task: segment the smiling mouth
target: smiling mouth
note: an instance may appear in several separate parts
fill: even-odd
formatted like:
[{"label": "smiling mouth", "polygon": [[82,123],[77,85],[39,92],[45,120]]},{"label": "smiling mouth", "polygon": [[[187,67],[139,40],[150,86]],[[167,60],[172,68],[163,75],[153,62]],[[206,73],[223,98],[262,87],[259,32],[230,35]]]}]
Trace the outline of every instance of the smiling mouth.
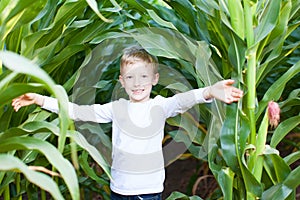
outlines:
[{"label": "smiling mouth", "polygon": [[132,90],[133,94],[140,94],[145,91],[143,90],[145,89],[134,89],[136,90]]}]

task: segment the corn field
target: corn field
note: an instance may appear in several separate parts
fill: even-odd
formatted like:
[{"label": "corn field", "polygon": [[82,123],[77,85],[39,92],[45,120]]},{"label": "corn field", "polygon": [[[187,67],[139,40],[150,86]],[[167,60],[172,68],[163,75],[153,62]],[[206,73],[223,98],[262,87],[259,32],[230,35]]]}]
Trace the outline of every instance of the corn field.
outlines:
[{"label": "corn field", "polygon": [[[1,62],[0,75],[0,199],[91,199],[95,197],[102,199],[110,199],[110,175],[111,125],[80,122],[74,122],[69,119],[67,107],[68,100],[80,104],[104,103],[120,98],[124,93],[118,81],[120,50],[132,44],[138,44],[157,57],[161,65],[161,80],[153,91],[153,95],[168,96],[194,88],[205,87],[223,79],[235,79],[235,86],[244,91],[244,97],[237,103],[228,105],[215,100],[210,104],[197,105],[187,113],[167,120],[163,145],[166,152],[173,151],[169,142],[182,143],[186,146],[174,156],[167,156],[167,166],[177,159],[191,157],[207,164],[214,178],[218,184],[218,188],[206,197],[196,194],[186,194],[175,191],[166,199],[212,199],[239,200],[244,199],[287,200],[300,199],[299,189],[300,181],[300,60],[300,0],[157,0],[139,1],[127,0],[123,1],[113,0],[0,0],[0,58]],[[60,106],[60,114],[54,114],[32,105],[15,112],[10,104],[13,99],[27,92],[34,92],[57,98]],[[280,121],[276,127],[269,123],[268,106],[269,102],[277,102],[280,108]]]}]

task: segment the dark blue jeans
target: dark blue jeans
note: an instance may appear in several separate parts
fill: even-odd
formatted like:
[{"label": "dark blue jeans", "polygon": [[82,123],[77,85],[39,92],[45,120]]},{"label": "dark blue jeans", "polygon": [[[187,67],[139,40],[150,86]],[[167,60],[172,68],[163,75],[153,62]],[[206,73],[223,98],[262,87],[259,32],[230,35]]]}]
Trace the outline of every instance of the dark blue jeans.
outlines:
[{"label": "dark blue jeans", "polygon": [[137,195],[121,195],[116,193],[112,191],[111,192],[111,200],[162,200],[162,193],[149,194]]}]

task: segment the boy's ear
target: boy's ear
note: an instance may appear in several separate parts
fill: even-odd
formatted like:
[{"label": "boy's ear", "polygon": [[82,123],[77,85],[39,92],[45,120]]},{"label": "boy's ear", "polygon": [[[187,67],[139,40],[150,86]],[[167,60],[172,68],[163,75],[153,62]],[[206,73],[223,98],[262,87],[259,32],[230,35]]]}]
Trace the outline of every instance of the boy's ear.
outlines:
[{"label": "boy's ear", "polygon": [[124,81],[122,75],[119,75],[119,80],[122,86],[123,88],[124,86]]},{"label": "boy's ear", "polygon": [[159,79],[159,73],[156,73],[154,76],[152,83],[153,87],[154,86],[158,83]]}]

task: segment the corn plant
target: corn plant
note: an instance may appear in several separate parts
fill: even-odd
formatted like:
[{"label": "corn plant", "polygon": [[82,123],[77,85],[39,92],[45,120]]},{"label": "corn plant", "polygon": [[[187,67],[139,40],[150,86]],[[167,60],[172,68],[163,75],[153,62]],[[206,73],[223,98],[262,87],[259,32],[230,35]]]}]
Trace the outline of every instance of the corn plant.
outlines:
[{"label": "corn plant", "polygon": [[[108,192],[107,187],[110,174],[107,162],[95,147],[90,144],[82,134],[74,130],[74,125],[67,116],[67,107],[68,95],[81,71],[80,65],[88,61],[92,46],[86,44],[91,40],[111,27],[118,26],[118,22],[109,18],[114,18],[120,7],[114,0],[103,3],[104,16],[100,11],[95,1],[67,1],[45,0],[33,1],[5,0],[0,2],[1,18],[0,22],[1,42],[1,114],[1,152],[0,195],[7,199],[15,198],[22,199],[23,194],[29,198],[38,198],[39,192],[44,200],[47,196],[46,191],[56,199],[63,199],[67,198],[80,199],[81,188],[90,182],[86,180],[87,173],[96,184],[94,188],[102,188],[98,193],[108,199]],[[17,113],[13,111],[10,105],[12,99],[26,92],[38,92],[42,94],[52,95],[60,101],[60,112],[58,117],[33,106],[24,109]],[[104,170],[97,175],[90,165],[90,157]],[[28,181],[41,188],[41,192],[32,185],[28,184]],[[22,175],[17,172],[22,172],[26,178]],[[49,175],[55,177],[50,179]]]},{"label": "corn plant", "polygon": [[[224,199],[253,199],[257,198],[268,199],[295,199],[295,189],[300,183],[295,177],[299,175],[299,166],[291,170],[290,165],[300,158],[298,151],[284,158],[280,157],[276,146],[288,133],[299,125],[299,113],[286,119],[273,132],[268,124],[267,105],[269,101],[282,101],[280,109],[285,109],[288,105],[283,103],[298,99],[298,89],[294,88],[286,99],[281,99],[289,81],[299,74],[300,64],[297,60],[292,62],[288,58],[299,46],[299,41],[290,44],[288,39],[294,33],[298,33],[299,19],[299,1],[266,1],[235,0],[231,1],[171,1],[166,3],[174,10],[168,10],[169,14],[174,11],[177,15],[170,17],[162,12],[160,16],[167,20],[174,22],[174,26],[195,38],[206,41],[210,44],[213,53],[212,58],[216,64],[219,72],[225,78],[233,78],[238,82],[237,86],[245,90],[245,98],[237,104],[216,107],[210,128],[210,136],[208,160],[211,168],[222,190]],[[288,69],[265,90],[261,97],[257,97],[257,91],[264,79],[268,78],[270,70],[283,65]],[[206,63],[196,66],[197,72],[200,77],[206,71],[199,67]],[[207,85],[212,84],[211,80],[202,77],[202,81]],[[181,27],[179,22],[188,24],[185,28]],[[267,134],[272,132],[270,141],[267,140]],[[297,103],[288,106],[299,106]]]},{"label": "corn plant", "polygon": [[[161,49],[156,51],[173,52],[175,58],[187,60],[195,67],[192,71],[189,66],[182,64],[182,68],[189,71],[197,81],[199,88],[203,82],[208,86],[221,78],[234,78],[237,82],[237,86],[245,91],[245,96],[241,102],[231,105],[221,105],[216,102],[211,108],[213,114],[209,129],[209,141],[206,148],[208,152],[208,160],[211,169],[222,191],[224,199],[295,199],[295,190],[299,185],[299,180],[295,177],[299,176],[299,167],[291,167],[299,158],[299,151],[282,158],[276,147],[285,136],[299,130],[299,112],[293,110],[299,110],[299,68],[300,63],[295,57],[298,53],[299,41],[292,38],[299,38],[299,1],[257,1],[247,0],[241,1],[237,0],[219,1],[165,1],[166,5],[154,7],[144,2],[138,4],[128,0],[127,3],[138,8],[141,13],[149,13],[152,19],[159,25],[182,33],[198,41],[205,41],[210,45],[212,62],[207,61],[207,53],[199,51],[195,58],[203,57],[195,62],[190,60],[188,56],[183,55],[182,48],[174,43],[175,48],[171,48],[164,43],[160,45]],[[270,101],[278,101],[281,107],[281,123],[275,129],[269,124],[267,106]],[[280,76],[272,81],[267,87],[264,85],[276,70],[280,70]],[[187,134],[193,134],[185,128]],[[197,150],[194,156],[200,155]],[[203,148],[206,142],[202,141]],[[290,95],[284,93],[286,90]],[[297,86],[291,88],[293,84]]]},{"label": "corn plant", "polygon": [[[21,197],[25,192],[28,197],[36,197],[38,192],[26,182],[37,184],[41,189],[42,199],[46,198],[45,190],[58,199],[66,198],[79,199],[79,194],[88,195],[83,191],[86,187],[98,193],[104,198],[108,198],[109,165],[104,154],[94,147],[99,144],[110,149],[110,140],[104,129],[109,135],[108,127],[100,128],[94,124],[78,126],[83,130],[76,130],[66,115],[66,103],[68,99],[91,103],[96,97],[88,95],[95,88],[100,91],[95,95],[101,103],[108,100],[104,94],[112,95],[117,79],[116,71],[118,52],[106,60],[106,53],[116,52],[127,45],[128,41],[138,43],[151,53],[159,57],[161,62],[181,71],[185,76],[186,82],[181,79],[171,79],[179,74],[171,70],[165,72],[167,80],[154,90],[154,93],[168,96],[170,90],[183,91],[193,87],[203,87],[225,78],[236,79],[236,86],[246,91],[243,100],[236,104],[228,105],[215,101],[208,107],[201,105],[196,110],[179,117],[167,120],[168,125],[181,127],[178,131],[168,130],[166,138],[173,137],[175,141],[185,143],[192,156],[207,161],[222,191],[220,198],[229,199],[294,199],[295,189],[299,184],[299,166],[293,169],[289,167],[299,159],[299,151],[282,158],[276,148],[286,135],[299,126],[299,113],[291,112],[299,107],[299,84],[293,87],[287,86],[299,76],[300,64],[294,56],[299,46],[299,40],[291,41],[299,31],[299,10],[300,2],[296,0],[284,0],[241,1],[235,0],[191,1],[187,0],[159,1],[100,1],[41,1],[1,0],[0,5],[0,14],[1,49],[5,50],[0,55],[2,62],[0,85],[1,90],[0,137],[1,155],[0,194],[6,199],[13,197]],[[14,113],[9,104],[13,98],[26,92],[37,92],[54,96],[59,99],[61,109],[58,116],[32,106]],[[267,105],[270,100],[278,101],[282,111],[282,121],[275,130],[270,129],[268,124]],[[95,71],[103,73],[100,80],[94,79],[92,74],[85,74],[87,66],[92,62],[95,54],[99,56],[99,61],[106,62],[105,67],[96,65]],[[264,84],[274,71],[284,68],[277,80],[272,79],[270,86],[266,88]],[[90,157],[102,168],[103,172],[98,175],[90,165]],[[169,198],[188,198],[183,193],[174,192]],[[79,83],[88,85],[79,91],[75,85]],[[38,171],[43,171],[55,177],[53,180]],[[22,172],[27,179],[23,179],[18,172]],[[87,75],[90,79],[79,79]],[[202,199],[193,195],[192,199]],[[288,90],[290,95],[283,94]]]}]

